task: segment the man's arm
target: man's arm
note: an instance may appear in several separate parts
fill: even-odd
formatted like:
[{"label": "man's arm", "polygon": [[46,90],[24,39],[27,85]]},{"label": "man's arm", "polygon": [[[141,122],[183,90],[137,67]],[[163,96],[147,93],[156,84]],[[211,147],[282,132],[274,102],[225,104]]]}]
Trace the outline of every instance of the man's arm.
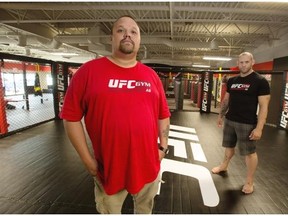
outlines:
[{"label": "man's arm", "polygon": [[93,176],[96,176],[97,172],[97,164],[96,160],[92,157],[87,144],[85,133],[83,126],[81,121],[73,122],[65,120],[63,120],[65,130],[70,141],[78,153],[81,159],[89,173]]},{"label": "man's arm", "polygon": [[[159,123],[159,130],[158,134],[160,142],[160,146],[161,146],[166,149],[168,148],[168,140],[170,124],[170,118],[166,118],[158,121]],[[165,153],[163,151],[159,150],[159,159],[161,160],[165,157]]]},{"label": "man's arm", "polygon": [[220,112],[218,116],[218,118],[217,123],[220,128],[223,124],[223,118],[227,112],[228,111],[229,101],[230,94],[227,92],[226,92],[224,97],[221,103]]},{"label": "man's arm", "polygon": [[268,112],[268,107],[270,99],[270,95],[264,95],[262,96],[258,96],[258,102],[259,106],[258,119],[256,127],[251,133],[249,137],[252,140],[256,140],[260,139],[262,135],[262,131],[266,122],[266,120]]}]

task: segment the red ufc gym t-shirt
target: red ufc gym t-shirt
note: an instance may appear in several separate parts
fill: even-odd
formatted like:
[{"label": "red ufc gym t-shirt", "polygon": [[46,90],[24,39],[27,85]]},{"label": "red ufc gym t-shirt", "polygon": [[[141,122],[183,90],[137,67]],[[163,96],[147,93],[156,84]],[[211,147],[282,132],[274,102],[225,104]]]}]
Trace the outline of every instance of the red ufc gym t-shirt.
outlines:
[{"label": "red ufc gym t-shirt", "polygon": [[157,74],[150,68],[139,62],[133,68],[123,68],[113,63],[105,57],[85,63],[73,77],[66,93],[64,103],[60,115],[60,117],[69,121],[80,121],[84,115],[87,132],[92,142],[95,158],[99,165],[98,175],[107,194],[111,195],[125,188],[129,193],[134,194],[140,191],[144,184],[152,182],[156,178],[160,168],[160,164],[157,145],[158,131],[158,120],[170,117],[170,114],[162,84]]}]

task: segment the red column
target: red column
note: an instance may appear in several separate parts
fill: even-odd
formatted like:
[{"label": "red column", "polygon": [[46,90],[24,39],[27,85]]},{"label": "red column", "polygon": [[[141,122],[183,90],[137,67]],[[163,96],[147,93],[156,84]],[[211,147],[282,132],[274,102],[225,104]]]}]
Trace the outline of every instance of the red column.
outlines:
[{"label": "red column", "polygon": [[224,98],[227,88],[227,83],[222,81],[221,88],[221,103]]},{"label": "red column", "polygon": [[195,87],[195,83],[196,82],[192,81],[191,86],[190,98],[193,102],[194,100],[194,93],[195,89],[194,91]]},{"label": "red column", "polygon": [[8,132],[8,125],[6,115],[6,102],[4,98],[4,91],[2,83],[2,79],[1,68],[0,66],[0,134],[4,134]]}]

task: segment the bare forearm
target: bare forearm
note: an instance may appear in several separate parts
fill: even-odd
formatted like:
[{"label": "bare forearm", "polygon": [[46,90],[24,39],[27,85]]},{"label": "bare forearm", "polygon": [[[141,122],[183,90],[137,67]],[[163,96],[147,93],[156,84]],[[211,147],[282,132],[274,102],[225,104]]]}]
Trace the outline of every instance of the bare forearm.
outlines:
[{"label": "bare forearm", "polygon": [[262,130],[266,122],[267,114],[268,116],[268,107],[270,99],[270,95],[266,95],[268,96],[261,96],[258,98],[259,102],[259,106],[258,119],[256,128],[260,130]]},{"label": "bare forearm", "polygon": [[229,100],[229,95],[226,94],[221,104],[221,106],[219,116],[222,118],[225,116],[228,110]]},{"label": "bare forearm", "polygon": [[159,131],[158,136],[159,134],[160,145],[165,148],[169,147],[168,146],[169,129],[170,127],[170,119],[168,118],[160,120],[159,121]]},{"label": "bare forearm", "polygon": [[90,153],[87,143],[85,134],[82,123],[80,121],[78,122],[70,122],[65,120],[63,121],[66,132],[69,139],[72,144],[77,152],[84,163],[84,164],[88,163],[93,159]]},{"label": "bare forearm", "polygon": [[266,107],[261,107],[263,108],[259,108],[258,119],[256,128],[260,130],[263,130],[264,125],[265,125],[268,112],[268,108]]}]

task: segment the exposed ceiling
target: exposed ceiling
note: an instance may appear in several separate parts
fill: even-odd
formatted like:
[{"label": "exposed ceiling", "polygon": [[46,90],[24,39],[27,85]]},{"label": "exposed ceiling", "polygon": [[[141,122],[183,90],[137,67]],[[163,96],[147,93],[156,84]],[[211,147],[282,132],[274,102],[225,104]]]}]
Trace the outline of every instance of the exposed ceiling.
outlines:
[{"label": "exposed ceiling", "polygon": [[[203,60],[203,56],[223,56],[235,58],[243,51],[253,51],[264,45],[268,47],[276,41],[280,41],[288,36],[288,2],[281,2],[182,2],[116,2],[0,2],[0,52],[22,55],[59,61],[81,63],[102,55],[109,55],[111,51],[110,36],[112,23],[120,16],[127,14],[132,15],[139,24],[142,38],[138,59],[146,63],[157,63],[181,66],[189,66],[196,64],[209,65],[213,67],[221,66],[222,61],[211,61]],[[56,55],[55,53],[67,53],[67,55]],[[68,54],[75,54],[75,56],[68,56]]]}]

